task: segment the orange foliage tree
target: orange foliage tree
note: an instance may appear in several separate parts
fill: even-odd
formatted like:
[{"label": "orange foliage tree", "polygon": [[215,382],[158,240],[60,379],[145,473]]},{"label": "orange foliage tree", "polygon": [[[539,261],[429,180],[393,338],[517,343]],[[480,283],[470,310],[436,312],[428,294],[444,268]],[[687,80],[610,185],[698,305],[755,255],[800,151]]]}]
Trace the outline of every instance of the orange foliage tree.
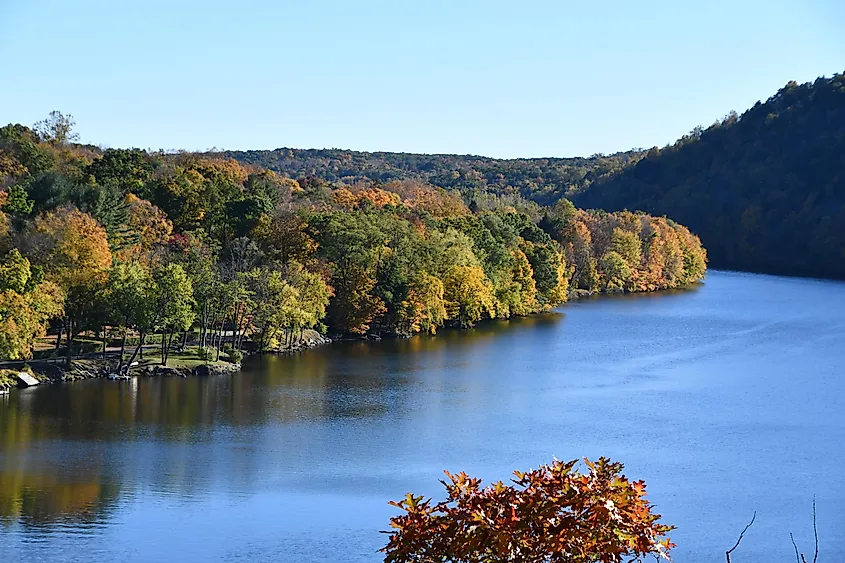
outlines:
[{"label": "orange foliage tree", "polygon": [[447,480],[442,481],[447,491],[447,499],[436,504],[409,493],[403,501],[389,503],[405,513],[392,518],[389,542],[383,549],[386,563],[484,562],[559,563],[616,563],[638,559],[648,555],[669,559],[669,551],[674,546],[666,535],[673,527],[659,523],[660,516],[646,500],[645,483],[641,481],[630,482],[622,473],[623,465],[601,457],[597,462],[585,461],[587,472],[576,470],[577,461],[558,461],[524,473],[516,471],[512,486],[498,482],[483,488],[480,480],[461,473],[453,475],[446,471]]},{"label": "orange foliage tree", "polygon": [[34,253],[36,264],[43,267],[49,281],[55,282],[65,294],[63,326],[60,330],[56,345],[57,353],[61,340],[61,329],[67,331],[67,365],[71,363],[73,355],[73,338],[79,331],[98,326],[102,319],[97,319],[98,305],[112,260],[106,232],[93,217],[71,206],[40,216],[35,220],[30,238],[39,243]]},{"label": "orange foliage tree", "polygon": [[119,253],[119,258],[125,261],[137,260],[147,264],[151,263],[156,248],[165,245],[170,239],[173,232],[173,226],[166,213],[148,201],[140,198],[130,192],[125,199],[129,212],[129,227],[137,236],[136,240],[125,248]]}]

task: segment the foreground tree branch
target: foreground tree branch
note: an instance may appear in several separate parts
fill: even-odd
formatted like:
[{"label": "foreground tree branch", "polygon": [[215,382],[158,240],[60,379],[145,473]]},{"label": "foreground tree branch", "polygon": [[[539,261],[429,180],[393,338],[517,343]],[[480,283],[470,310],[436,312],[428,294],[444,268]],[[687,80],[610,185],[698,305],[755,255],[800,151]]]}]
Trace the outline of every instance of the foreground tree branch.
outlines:
[{"label": "foreground tree branch", "polygon": [[744,535],[753,524],[756,519],[756,511],[755,511],[750,522],[748,523],[740,534],[734,546],[730,549],[726,551],[726,559],[727,563],[731,563],[731,553],[739,546],[742,539],[743,539]]},{"label": "foreground tree branch", "polygon": [[596,463],[585,459],[586,471],[576,469],[577,461],[557,462],[526,472],[516,472],[511,486],[498,481],[482,488],[480,480],[461,473],[454,475],[446,472],[447,500],[437,503],[409,493],[404,500],[389,503],[404,512],[392,518],[388,545],[382,549],[386,563],[475,563],[482,561],[493,563],[564,561],[571,563],[592,563],[599,561],[641,560],[646,554],[669,560],[669,552],[674,546],[666,535],[674,527],[661,524],[645,494],[645,482],[629,481],[621,472],[623,465],[601,457]]}]

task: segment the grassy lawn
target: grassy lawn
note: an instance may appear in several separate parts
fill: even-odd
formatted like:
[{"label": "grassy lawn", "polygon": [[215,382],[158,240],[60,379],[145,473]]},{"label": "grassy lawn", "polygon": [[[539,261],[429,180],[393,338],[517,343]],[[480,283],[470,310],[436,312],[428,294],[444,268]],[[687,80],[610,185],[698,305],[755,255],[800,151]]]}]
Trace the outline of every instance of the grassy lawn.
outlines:
[{"label": "grassy lawn", "polygon": [[[203,365],[216,366],[229,365],[228,356],[223,352],[221,352],[220,361],[208,360],[201,359],[199,355],[199,347],[187,347],[185,351],[181,352],[175,352],[171,351],[168,357],[167,366],[179,368],[194,368]],[[160,354],[157,346],[145,351],[145,357],[143,361],[139,361],[139,366],[153,366],[160,365]],[[216,357],[216,353],[211,357]]]}]

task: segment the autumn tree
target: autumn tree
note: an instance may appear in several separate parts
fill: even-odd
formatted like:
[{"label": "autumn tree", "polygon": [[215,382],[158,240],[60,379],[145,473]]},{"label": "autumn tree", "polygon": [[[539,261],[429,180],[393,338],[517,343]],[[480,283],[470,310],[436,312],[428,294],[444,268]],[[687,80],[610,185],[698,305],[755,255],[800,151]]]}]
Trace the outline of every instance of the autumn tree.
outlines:
[{"label": "autumn tree", "polygon": [[437,329],[442,326],[447,318],[444,283],[438,278],[423,271],[418,278],[411,281],[407,295],[400,305],[398,319],[398,329],[409,334],[420,332],[431,334],[435,334]]},{"label": "autumn tree", "polygon": [[5,173],[24,179],[36,177],[52,168],[56,162],[54,154],[40,143],[37,133],[28,127],[18,124],[10,124],[0,128],[0,148],[6,156],[2,159]]},{"label": "autumn tree", "polygon": [[260,238],[261,247],[267,256],[272,260],[277,260],[282,264],[286,264],[292,261],[303,263],[313,257],[317,250],[317,243],[308,231],[309,224],[300,213],[285,207],[277,207],[269,221],[267,228],[262,231]]},{"label": "autumn tree", "polygon": [[248,318],[249,324],[248,329],[257,345],[259,350],[264,351],[278,344],[277,338],[284,329],[289,329],[298,321],[300,292],[284,279],[283,272],[259,269],[249,273],[249,279],[252,301],[255,305],[254,311],[250,311]]},{"label": "autumn tree", "polygon": [[388,251],[389,235],[380,229],[375,214],[359,211],[354,213],[330,213],[315,218],[314,226],[319,236],[320,255],[331,263],[331,285],[335,293],[328,307],[328,318],[333,329],[341,333],[366,334],[374,319],[387,311],[384,301],[373,293],[376,283],[377,266]]},{"label": "autumn tree", "polygon": [[[73,339],[80,331],[98,323],[91,318],[97,309],[97,301],[104,288],[108,270],[113,262],[106,232],[91,216],[73,208],[64,208],[38,217],[27,235],[27,245],[34,262],[43,268],[48,279],[56,283],[65,295],[63,322],[62,326],[67,335],[67,354],[66,361],[69,365],[73,356]],[[56,345],[57,351],[61,343],[62,332],[60,328]]]},{"label": "autumn tree", "polygon": [[438,563],[448,561],[456,563],[498,562],[541,563],[619,563],[625,560],[639,560],[649,555],[668,560],[673,545],[666,535],[673,527],[660,523],[660,518],[646,498],[645,482],[631,481],[622,474],[623,465],[601,457],[596,463],[585,459],[586,471],[578,471],[577,461],[557,461],[526,472],[515,471],[511,486],[499,481],[483,488],[481,480],[462,473],[453,475],[446,471],[446,500],[437,503],[409,493],[404,500],[389,503],[403,512],[390,520],[391,529],[388,543],[383,549],[386,563]]},{"label": "autumn tree", "polygon": [[631,268],[638,268],[640,264],[642,245],[639,237],[636,233],[618,228],[614,228],[613,232],[610,250],[621,256]]},{"label": "autumn tree", "polygon": [[293,323],[289,328],[290,337],[293,338],[293,333],[296,329],[300,329],[300,338],[304,328],[312,329],[322,321],[326,314],[328,305],[333,294],[333,290],[320,274],[309,271],[297,262],[290,262],[285,269],[285,277],[288,282],[298,293],[295,313],[292,318]]},{"label": "autumn tree", "polygon": [[0,251],[5,251],[10,244],[10,221],[8,215],[3,211],[3,207],[8,197],[8,193],[6,192],[0,191]]},{"label": "autumn tree", "polygon": [[496,312],[495,298],[492,284],[487,278],[482,268],[475,266],[453,266],[446,274],[443,281],[446,310],[451,318],[456,320],[461,327],[470,327],[485,316],[494,317]]},{"label": "autumn tree", "polygon": [[128,209],[127,225],[131,232],[136,235],[132,243],[121,249],[119,253],[120,258],[126,260],[139,260],[149,264],[154,261],[158,250],[168,243],[173,232],[173,225],[164,212],[150,202],[130,193],[125,196],[125,203]]},{"label": "autumn tree", "polygon": [[[283,334],[288,346],[314,326],[335,333],[401,335],[433,331],[446,324],[469,326],[483,318],[505,318],[547,310],[564,302],[570,290],[647,291],[695,283],[705,274],[707,256],[697,237],[673,221],[637,213],[578,210],[565,199],[546,209],[522,196],[539,190],[550,201],[563,193],[548,181],[584,187],[625,162],[628,156],[568,162],[535,162],[543,180],[521,162],[506,165],[476,158],[403,156],[373,177],[355,172],[355,166],[394,157],[344,154],[327,168],[328,157],[290,168],[291,161],[313,154],[286,149],[276,169],[300,177],[296,181],[255,165],[261,163],[241,154],[243,165],[224,153],[149,153],[135,149],[101,149],[72,143],[72,119],[57,113],[33,130],[17,124],[0,128],[0,256],[15,247],[61,289],[64,307],[56,348],[67,332],[71,359],[74,336],[85,329],[104,333],[112,325],[125,336],[131,327],[139,332],[141,343],[151,332],[163,333],[162,358],[164,362],[177,332],[186,346],[192,321],[198,319],[200,346],[221,348],[225,339],[238,348],[250,337],[261,347],[273,347]],[[752,206],[744,216],[749,227],[762,219]],[[504,184],[519,169],[529,184]]]},{"label": "autumn tree", "polygon": [[28,259],[22,256],[17,249],[12,249],[0,262],[0,359],[27,359],[32,357],[33,346],[36,338],[44,335],[47,321],[62,314],[63,296],[60,289],[51,282],[44,281],[40,268],[32,267]]},{"label": "autumn tree", "polygon": [[532,268],[524,252],[518,248],[511,250],[510,266],[504,271],[504,275],[500,283],[496,284],[496,293],[497,313],[500,318],[507,318],[513,315],[522,316],[537,312],[541,309],[537,299],[537,289]]}]

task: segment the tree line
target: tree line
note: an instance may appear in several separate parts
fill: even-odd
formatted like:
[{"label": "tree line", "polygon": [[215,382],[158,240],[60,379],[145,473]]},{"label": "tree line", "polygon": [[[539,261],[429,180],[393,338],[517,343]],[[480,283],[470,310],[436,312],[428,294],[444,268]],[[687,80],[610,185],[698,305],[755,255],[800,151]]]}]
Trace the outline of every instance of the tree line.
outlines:
[{"label": "tree line", "polygon": [[381,152],[365,152],[337,149],[308,149],[280,148],[274,150],[222,151],[211,153],[215,156],[233,158],[247,165],[259,166],[290,177],[314,176],[330,182],[356,183],[361,182],[388,182],[396,180],[416,180],[463,193],[468,197],[486,194],[520,196],[545,205],[553,203],[558,199],[586,189],[591,185],[637,162],[646,153],[638,149],[608,155],[598,154],[587,157],[498,159],[473,155],[424,154]]},{"label": "tree line", "polygon": [[684,227],[668,219],[637,213],[609,213],[580,210],[564,199],[548,209],[517,196],[480,195],[470,198],[418,180],[331,182],[312,176],[290,178],[260,167],[206,154],[148,152],[136,149],[102,149],[74,142],[72,118],[56,112],[33,128],[15,124],[0,128],[0,359],[31,358],[34,342],[53,326],[57,353],[63,342],[70,364],[79,334],[95,334],[120,342],[120,366],[131,364],[154,334],[162,361],[193,337],[205,355],[219,358],[225,340],[234,349],[275,350],[301,338],[305,328],[344,336],[429,334],[444,326],[469,327],[483,319],[526,315],[556,308],[574,292],[643,291],[677,287],[702,279],[707,259],[699,240]]},{"label": "tree line", "polygon": [[837,74],[802,84],[790,82],[772,96],[739,115],[733,111],[707,128],[699,126],[670,145],[584,158],[497,159],[468,155],[435,155],[320,149],[307,150],[284,148],[268,151],[227,151],[216,153],[294,177],[313,176],[332,182],[417,180],[462,193],[467,200],[489,197],[524,198],[547,206],[564,197],[582,207],[614,211],[628,209],[672,217],[693,229],[703,239],[715,267],[767,273],[845,278],[845,127],[845,75]]}]

